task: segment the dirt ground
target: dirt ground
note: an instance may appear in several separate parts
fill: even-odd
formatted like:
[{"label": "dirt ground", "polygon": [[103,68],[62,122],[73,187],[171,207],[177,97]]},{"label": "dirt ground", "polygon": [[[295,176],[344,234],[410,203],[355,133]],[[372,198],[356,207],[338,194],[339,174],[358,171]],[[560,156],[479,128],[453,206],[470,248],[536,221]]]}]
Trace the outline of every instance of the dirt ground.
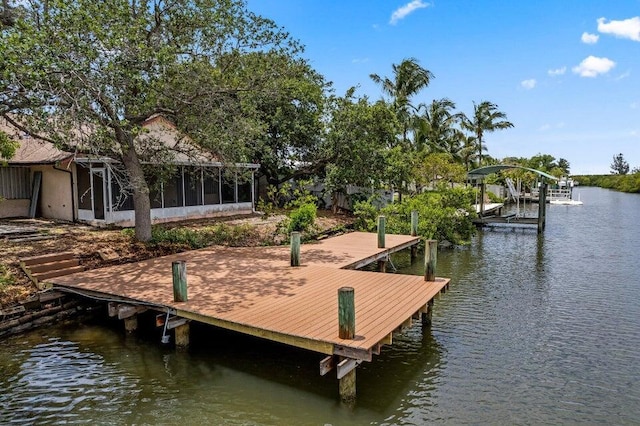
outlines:
[{"label": "dirt ground", "polygon": [[[0,226],[35,228],[43,235],[51,237],[43,240],[16,242],[0,238],[0,307],[10,305],[28,297],[38,290],[19,266],[19,258],[64,252],[74,252],[86,270],[120,263],[126,263],[179,252],[185,250],[185,246],[173,245],[151,246],[137,242],[120,228],[99,228],[73,223],[41,219],[24,219],[4,220],[0,219]],[[277,231],[278,223],[284,219],[284,215],[276,215],[265,218],[258,214],[184,221],[168,223],[160,226],[171,228],[179,227],[198,228],[223,223],[231,226],[242,225],[249,226],[251,237],[243,240],[242,245],[257,246],[273,243]],[[346,215],[334,215],[328,211],[319,211],[315,224],[315,231],[319,234],[339,228],[347,227],[353,223],[353,217]],[[114,251],[119,257],[113,260],[103,260],[99,253]]]}]

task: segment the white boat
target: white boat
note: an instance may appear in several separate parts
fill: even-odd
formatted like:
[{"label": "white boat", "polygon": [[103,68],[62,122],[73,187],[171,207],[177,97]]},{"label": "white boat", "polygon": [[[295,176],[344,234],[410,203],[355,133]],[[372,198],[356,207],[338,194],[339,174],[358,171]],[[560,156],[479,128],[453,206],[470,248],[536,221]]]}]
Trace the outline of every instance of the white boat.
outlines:
[{"label": "white boat", "polygon": [[557,205],[572,205],[576,206],[579,205],[583,205],[583,203],[580,199],[576,200],[571,199],[567,198],[562,198],[558,199],[554,199],[550,200],[550,204]]}]

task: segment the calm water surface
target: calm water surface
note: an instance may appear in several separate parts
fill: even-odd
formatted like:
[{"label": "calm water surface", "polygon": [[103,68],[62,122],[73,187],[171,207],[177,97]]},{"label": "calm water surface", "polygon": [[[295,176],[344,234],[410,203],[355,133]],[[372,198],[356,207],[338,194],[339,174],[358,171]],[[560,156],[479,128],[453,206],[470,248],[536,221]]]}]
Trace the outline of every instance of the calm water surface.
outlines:
[{"label": "calm water surface", "polygon": [[[271,424],[413,424],[444,423],[557,424],[590,423],[640,424],[640,196],[592,188],[578,188],[584,206],[550,206],[546,235],[538,238],[535,231],[484,231],[468,247],[439,252],[438,274],[452,277],[451,290],[435,302],[433,329],[424,331],[418,325],[358,371],[358,402],[354,408],[337,403],[337,383],[334,377],[318,377],[318,355],[206,328],[194,328],[193,347],[185,353],[161,346],[158,334],[146,338],[125,336],[117,323],[75,325],[41,330],[2,342],[0,354],[0,424],[64,423],[69,424]],[[419,265],[411,266],[406,253],[393,259],[403,273],[423,273]]]}]

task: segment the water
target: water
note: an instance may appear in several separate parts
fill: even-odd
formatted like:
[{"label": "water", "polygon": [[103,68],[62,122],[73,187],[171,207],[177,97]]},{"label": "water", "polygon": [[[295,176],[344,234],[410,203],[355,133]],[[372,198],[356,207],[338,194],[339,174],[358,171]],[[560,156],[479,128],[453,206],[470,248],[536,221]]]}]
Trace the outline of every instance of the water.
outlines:
[{"label": "water", "polygon": [[[546,234],[539,239],[534,231],[484,231],[469,247],[439,252],[438,274],[452,277],[450,291],[436,300],[431,331],[415,326],[371,362],[358,368],[358,401],[354,408],[338,403],[336,378],[318,376],[319,355],[203,327],[194,327],[193,346],[187,353],[160,346],[158,333],[140,337],[126,337],[117,323],[72,325],[41,330],[3,342],[0,353],[0,424],[66,423],[71,424],[269,424],[369,424],[494,423],[509,424],[640,423],[640,266],[637,261],[640,250],[640,195],[619,193],[595,188],[579,188],[584,206],[549,206]],[[422,274],[419,264],[411,266],[407,254],[393,258],[402,272]]]}]

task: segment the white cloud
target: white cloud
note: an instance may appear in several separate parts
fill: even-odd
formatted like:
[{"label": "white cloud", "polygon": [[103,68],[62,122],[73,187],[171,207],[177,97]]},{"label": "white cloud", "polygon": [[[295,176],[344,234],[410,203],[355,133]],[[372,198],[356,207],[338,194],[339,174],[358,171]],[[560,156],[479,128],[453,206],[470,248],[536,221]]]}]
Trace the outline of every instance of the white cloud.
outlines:
[{"label": "white cloud", "polygon": [[543,124],[539,129],[539,131],[546,131],[551,129],[551,125],[547,123],[545,124]]},{"label": "white cloud", "polygon": [[354,58],[352,61],[352,63],[356,64],[361,63],[365,63],[369,61],[369,58],[367,57],[363,57],[365,58]]},{"label": "white cloud", "polygon": [[615,62],[607,58],[603,58],[591,56],[587,56],[579,65],[572,68],[573,72],[580,75],[582,77],[596,77],[600,74],[604,74],[611,70],[611,69],[615,67]]},{"label": "white cloud", "polygon": [[595,34],[591,34],[586,32],[584,32],[581,37],[581,41],[586,44],[594,44],[598,42],[599,36]]},{"label": "white cloud", "polygon": [[604,17],[598,19],[598,30],[600,33],[611,34],[620,38],[626,38],[640,42],[640,17],[636,16],[636,17],[618,21],[612,20],[607,23]]},{"label": "white cloud", "polygon": [[536,85],[536,83],[537,83],[535,79],[526,79],[528,80],[524,80],[521,82],[521,86],[526,89],[529,90],[533,89]]},{"label": "white cloud", "polygon": [[636,102],[632,102],[630,105],[631,110],[632,109],[636,109],[640,107],[640,103]]},{"label": "white cloud", "polygon": [[563,67],[556,69],[552,69],[548,70],[548,74],[551,76],[556,76],[563,75],[565,74],[567,69],[566,66],[563,66]]},{"label": "white cloud", "polygon": [[390,24],[395,25],[399,21],[407,16],[416,10],[430,6],[430,4],[426,3],[421,0],[412,0],[412,1],[403,6],[400,7],[393,12],[390,19]]},{"label": "white cloud", "polygon": [[630,71],[626,71],[615,78],[615,81],[619,81],[629,77],[631,74],[631,72]]}]

